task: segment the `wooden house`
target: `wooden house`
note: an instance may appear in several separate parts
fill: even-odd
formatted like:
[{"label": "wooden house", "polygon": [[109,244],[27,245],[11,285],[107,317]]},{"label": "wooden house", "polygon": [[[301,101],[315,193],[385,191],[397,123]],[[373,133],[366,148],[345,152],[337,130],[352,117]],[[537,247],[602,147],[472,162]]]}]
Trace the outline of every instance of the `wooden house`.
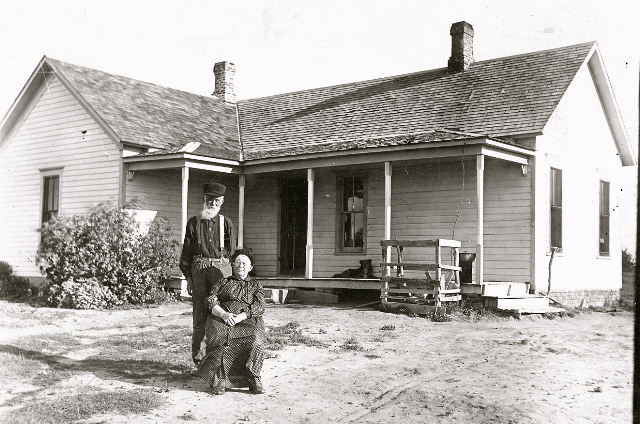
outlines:
[{"label": "wooden house", "polygon": [[222,61],[214,66],[215,90],[212,96],[200,96],[43,57],[0,125],[0,235],[0,259],[9,262],[21,276],[39,276],[34,260],[38,242],[38,227],[53,213],[82,213],[102,201],[125,205],[134,201],[171,221],[180,240],[188,218],[201,210],[201,184],[214,180],[228,185],[223,211],[236,224],[238,244],[254,249],[257,275],[279,286],[377,288],[376,281],[335,280],[330,277],[368,257],[379,262],[381,239],[454,239],[462,241],[462,250],[476,253],[473,282],[527,282],[534,291],[546,291],[552,247],[557,249],[553,262],[553,290],[558,298],[595,302],[616,296],[621,286],[620,217],[616,200],[620,167],[636,164],[596,42],[494,59],[473,61],[473,27],[464,21],[451,26],[452,54],[445,68],[240,101],[234,98],[234,64]]}]

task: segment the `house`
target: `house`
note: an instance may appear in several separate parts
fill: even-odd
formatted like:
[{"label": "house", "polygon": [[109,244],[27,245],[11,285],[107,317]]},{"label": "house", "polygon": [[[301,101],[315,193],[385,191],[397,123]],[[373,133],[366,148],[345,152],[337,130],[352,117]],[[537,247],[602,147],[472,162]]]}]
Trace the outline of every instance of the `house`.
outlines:
[{"label": "house", "polygon": [[235,66],[227,61],[215,64],[215,91],[212,96],[200,96],[43,57],[0,125],[0,169],[2,173],[0,216],[0,260],[8,261],[21,276],[39,276],[34,259],[38,243],[37,228],[54,213],[82,213],[101,201],[124,205],[134,201],[173,222],[177,239],[182,238],[186,220],[201,209],[201,183],[216,180],[228,186],[223,212],[236,223],[238,244],[254,248],[257,275],[280,286],[378,288],[376,281],[335,281],[329,277],[368,258],[379,261],[381,239],[454,239],[462,241],[462,250],[476,253],[473,282],[526,282],[535,291],[547,291],[552,250],[553,295],[571,304],[584,301],[596,303],[617,297],[621,286],[620,217],[616,200],[620,167],[636,164],[596,42],[482,61],[473,60],[473,26],[461,21],[451,26],[452,52],[445,68],[253,99],[236,101],[234,89]]}]

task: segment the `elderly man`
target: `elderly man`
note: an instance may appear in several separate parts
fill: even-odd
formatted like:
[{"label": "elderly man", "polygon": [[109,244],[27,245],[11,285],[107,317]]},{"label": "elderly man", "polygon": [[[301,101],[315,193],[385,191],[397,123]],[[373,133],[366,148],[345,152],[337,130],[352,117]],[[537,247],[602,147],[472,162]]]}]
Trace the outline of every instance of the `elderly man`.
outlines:
[{"label": "elderly man", "polygon": [[192,295],[193,311],[192,360],[197,366],[203,355],[201,351],[201,343],[204,337],[208,311],[206,305],[206,299],[213,284],[220,279],[231,275],[231,267],[229,259],[235,250],[235,239],[233,233],[233,226],[230,219],[219,214],[221,206],[224,202],[225,186],[218,183],[208,183],[203,186],[203,208],[199,214],[190,218],[187,223],[184,241],[180,261],[180,269],[187,280],[187,292]]}]

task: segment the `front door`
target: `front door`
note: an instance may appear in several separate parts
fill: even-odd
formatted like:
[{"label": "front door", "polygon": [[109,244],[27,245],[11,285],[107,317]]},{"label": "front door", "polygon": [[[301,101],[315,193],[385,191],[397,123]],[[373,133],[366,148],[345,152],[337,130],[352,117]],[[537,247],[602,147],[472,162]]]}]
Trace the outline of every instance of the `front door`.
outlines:
[{"label": "front door", "polygon": [[303,178],[294,178],[284,180],[281,185],[281,222],[280,245],[280,273],[288,275],[303,275],[305,271],[306,253],[307,209],[307,181]]}]

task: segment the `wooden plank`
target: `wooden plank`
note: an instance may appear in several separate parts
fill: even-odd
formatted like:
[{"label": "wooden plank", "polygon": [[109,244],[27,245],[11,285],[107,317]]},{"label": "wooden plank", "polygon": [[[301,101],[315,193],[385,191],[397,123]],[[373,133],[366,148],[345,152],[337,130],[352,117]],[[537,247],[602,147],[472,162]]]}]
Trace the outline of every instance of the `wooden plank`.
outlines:
[{"label": "wooden plank", "polygon": [[438,239],[437,241],[439,246],[441,247],[460,248],[461,246],[461,242],[456,240],[444,239]]},{"label": "wooden plank", "polygon": [[402,288],[397,288],[393,289],[389,288],[391,289],[385,290],[389,293],[401,293],[422,294],[426,294],[435,295],[439,292],[438,291],[434,289],[424,289]]},{"label": "wooden plank", "polygon": [[541,310],[549,307],[549,298],[542,296],[529,296],[525,297],[515,297],[509,298],[489,297],[485,297],[485,304],[490,308],[500,310]]},{"label": "wooden plank", "polygon": [[[385,239],[391,239],[391,222],[392,218],[391,211],[391,189],[392,167],[391,162],[385,162],[385,168],[384,173],[385,177],[384,192],[384,235]],[[391,262],[391,250],[390,246],[387,246],[382,259],[387,262]],[[390,275],[390,268],[386,267],[384,270],[384,275]]]},{"label": "wooden plank", "polygon": [[437,240],[391,240],[381,240],[380,245],[383,247],[395,247],[401,245],[405,247],[433,247],[437,246]]},{"label": "wooden plank", "polygon": [[417,279],[412,278],[394,277],[382,277],[382,281],[387,281],[390,283],[397,283],[407,285],[417,284],[437,286],[437,282],[423,278]]},{"label": "wooden plank", "polygon": [[311,279],[313,275],[313,234],[314,212],[313,208],[314,202],[314,183],[315,177],[313,168],[307,168],[307,188],[308,194],[307,203],[307,224],[306,247],[306,253],[305,276],[306,278]]},{"label": "wooden plank", "polygon": [[401,266],[405,269],[410,270],[428,271],[447,270],[460,271],[462,267],[458,267],[451,265],[442,265],[439,267],[435,264],[431,264],[407,263],[403,263],[399,265],[395,262],[384,262],[379,265],[382,266],[389,266],[395,268]]},{"label": "wooden plank", "polygon": [[461,295],[454,295],[452,296],[446,296],[438,297],[438,300],[441,302],[454,301],[459,301],[462,299]]},{"label": "wooden plank", "polygon": [[241,250],[244,246],[244,231],[245,191],[245,184],[246,186],[245,175],[240,174],[238,178],[238,215],[237,238],[237,248]]},{"label": "wooden plank", "polygon": [[336,288],[359,289],[379,290],[381,286],[381,281],[376,279],[365,279],[361,280],[351,279],[331,279],[315,278],[311,279],[301,278],[273,277],[258,277],[257,279],[262,283],[264,287],[287,288]]}]

